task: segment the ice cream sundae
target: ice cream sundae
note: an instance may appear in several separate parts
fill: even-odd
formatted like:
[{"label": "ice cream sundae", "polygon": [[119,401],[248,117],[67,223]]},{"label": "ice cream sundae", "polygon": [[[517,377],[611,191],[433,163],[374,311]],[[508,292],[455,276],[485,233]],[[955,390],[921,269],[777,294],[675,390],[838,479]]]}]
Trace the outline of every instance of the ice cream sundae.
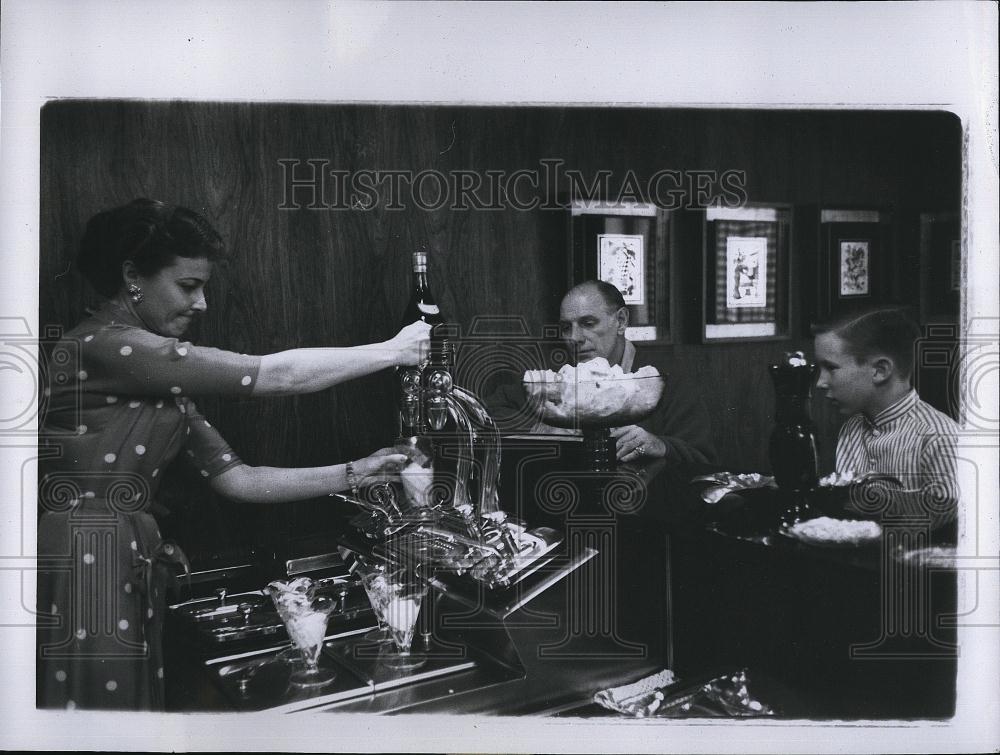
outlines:
[{"label": "ice cream sundae", "polygon": [[312,579],[302,577],[289,582],[273,581],[268,585],[266,590],[276,607],[292,643],[301,653],[306,665],[306,669],[292,673],[291,682],[300,686],[315,686],[329,683],[335,677],[331,671],[321,671],[318,667],[319,657],[326,634],[328,618],[334,607],[334,602],[330,598],[314,596]]}]

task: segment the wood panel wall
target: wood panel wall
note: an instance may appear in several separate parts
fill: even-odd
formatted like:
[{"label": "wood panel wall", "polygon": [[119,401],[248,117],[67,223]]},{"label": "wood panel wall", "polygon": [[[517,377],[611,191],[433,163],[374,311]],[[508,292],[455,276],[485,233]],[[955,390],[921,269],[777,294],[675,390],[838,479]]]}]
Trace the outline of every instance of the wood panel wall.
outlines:
[{"label": "wood panel wall", "polygon": [[[431,248],[431,283],[443,310],[467,332],[479,316],[517,316],[531,335],[556,318],[568,250],[566,213],[547,209],[484,211],[389,209],[381,203],[368,210],[281,209],[286,188],[280,160],[321,159],[337,170],[539,170],[542,159],[558,159],[587,176],[610,169],[615,189],[629,168],[643,181],[659,169],[744,170],[751,202],[789,202],[802,207],[892,207],[896,214],[898,259],[893,291],[898,300],[918,302],[916,213],[959,208],[961,128],[944,113],[668,110],[651,108],[455,107],[115,101],[55,101],[42,110],[40,324],[73,325],[93,298],[71,263],[86,220],[99,210],[145,196],[185,205],[205,213],[225,237],[232,256],[209,283],[209,312],[192,335],[196,342],[255,354],[297,346],[348,345],[387,339],[396,331],[408,294],[410,253],[422,244]],[[201,406],[248,463],[305,466],[354,459],[393,440],[392,377],[387,373],[311,396],[247,401],[202,400]],[[766,442],[774,404],[764,367],[788,348],[809,348],[801,317],[788,343],[698,344],[693,316],[686,317],[678,344],[666,348],[677,368],[701,385],[722,462],[734,468],[767,469]],[[241,553],[282,551],[292,534],[322,527],[331,514],[325,501],[282,507],[238,507],[218,499],[177,465],[163,495],[172,510],[163,527],[184,542],[198,565],[232,560]],[[702,251],[695,221],[682,243],[677,295],[696,305]],[[824,463],[831,464],[837,420],[817,405]],[[809,270],[818,249],[808,233],[792,246],[801,270]],[[803,284],[800,304],[809,303],[809,286]]]}]

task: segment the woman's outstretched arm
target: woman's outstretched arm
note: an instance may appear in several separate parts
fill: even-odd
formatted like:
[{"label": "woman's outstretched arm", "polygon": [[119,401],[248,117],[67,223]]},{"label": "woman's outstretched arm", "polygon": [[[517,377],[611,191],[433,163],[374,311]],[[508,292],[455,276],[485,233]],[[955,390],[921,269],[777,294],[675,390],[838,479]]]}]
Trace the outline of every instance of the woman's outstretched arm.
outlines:
[{"label": "woman's outstretched arm", "polygon": [[286,395],[315,392],[387,368],[417,364],[428,357],[430,326],[422,322],[415,322],[405,327],[392,339],[380,343],[344,348],[308,348],[294,349],[262,356],[257,381],[253,389],[253,395]]},{"label": "woman's outstretched arm", "polygon": [[[348,479],[346,464],[304,468],[256,467],[240,464],[213,478],[210,483],[213,490],[229,499],[241,502],[265,503],[293,501],[319,497],[331,493],[350,489],[352,483]],[[391,448],[385,448],[353,463],[354,472],[358,483],[368,483],[395,476],[407,460],[407,456],[396,452]]]}]

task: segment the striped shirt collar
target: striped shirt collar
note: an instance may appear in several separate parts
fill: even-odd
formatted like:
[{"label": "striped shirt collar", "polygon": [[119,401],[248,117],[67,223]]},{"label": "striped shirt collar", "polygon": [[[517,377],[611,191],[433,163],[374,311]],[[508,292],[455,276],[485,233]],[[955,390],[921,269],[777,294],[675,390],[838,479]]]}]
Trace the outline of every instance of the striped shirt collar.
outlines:
[{"label": "striped shirt collar", "polygon": [[869,424],[874,427],[880,427],[900,418],[912,410],[916,405],[919,400],[916,390],[911,388],[909,392],[896,402],[882,411],[871,420],[869,420]]}]

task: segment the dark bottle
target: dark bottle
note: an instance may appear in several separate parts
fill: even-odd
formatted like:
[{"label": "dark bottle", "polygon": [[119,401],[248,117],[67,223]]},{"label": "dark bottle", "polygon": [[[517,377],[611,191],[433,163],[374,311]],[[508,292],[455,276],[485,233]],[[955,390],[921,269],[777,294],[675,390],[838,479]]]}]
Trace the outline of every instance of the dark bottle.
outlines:
[{"label": "dark bottle", "polygon": [[[444,321],[429,285],[427,270],[427,251],[421,250],[412,254],[412,285],[411,296],[403,316],[401,325],[405,326],[419,320],[432,325],[431,344],[432,355],[440,350],[440,338],[436,337],[438,328]],[[410,437],[422,434],[425,418],[422,417],[421,396],[423,385],[423,377],[418,366],[398,368],[397,373],[400,383],[401,398],[400,409],[400,437]]]},{"label": "dark bottle", "polygon": [[818,458],[814,426],[810,407],[811,387],[815,378],[816,366],[794,357],[779,365],[771,365],[770,372],[774,385],[776,397],[776,409],[775,424],[770,438],[769,455],[775,479],[780,489],[787,492],[803,493],[816,486],[818,474]]},{"label": "dark bottle", "polygon": [[429,323],[432,327],[442,324],[444,321],[429,285],[427,271],[427,252],[422,250],[412,253],[413,274],[411,296],[403,317],[402,325],[407,325],[418,320]]}]

